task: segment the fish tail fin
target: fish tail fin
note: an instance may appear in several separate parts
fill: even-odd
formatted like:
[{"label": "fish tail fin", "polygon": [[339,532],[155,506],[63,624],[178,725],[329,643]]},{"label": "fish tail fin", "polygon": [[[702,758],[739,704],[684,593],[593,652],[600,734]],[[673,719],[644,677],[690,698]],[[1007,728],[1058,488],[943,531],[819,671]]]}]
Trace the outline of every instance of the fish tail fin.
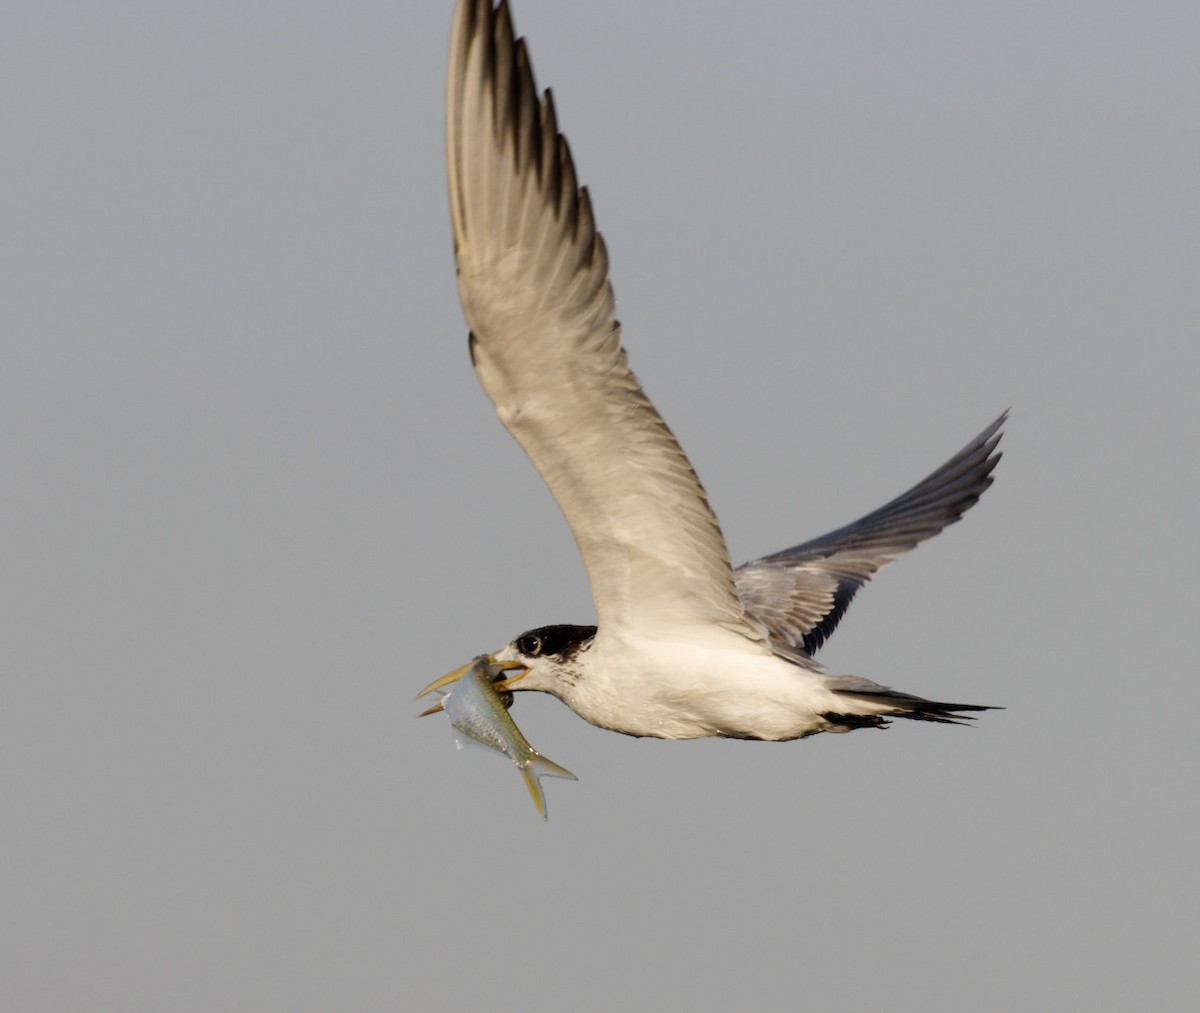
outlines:
[{"label": "fish tail fin", "polygon": [[544,821],[548,818],[544,792],[540,784],[540,777],[547,776],[578,780],[574,774],[540,754],[534,753],[527,763],[520,767],[521,772],[531,797]]}]

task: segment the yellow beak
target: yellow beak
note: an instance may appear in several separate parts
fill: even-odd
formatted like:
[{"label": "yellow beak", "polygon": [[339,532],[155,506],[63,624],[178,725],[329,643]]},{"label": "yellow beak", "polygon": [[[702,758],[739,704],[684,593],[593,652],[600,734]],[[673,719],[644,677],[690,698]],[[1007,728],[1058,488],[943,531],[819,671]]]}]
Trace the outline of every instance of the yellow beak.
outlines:
[{"label": "yellow beak", "polygon": [[[504,692],[524,677],[527,671],[525,666],[515,661],[496,662],[489,654],[486,658],[489,666],[498,668],[503,671],[512,671],[520,669],[519,674],[493,683],[497,692]],[[476,659],[435,680],[420,691],[414,699],[419,699],[433,691],[441,689],[461,679],[467,672],[473,668],[479,659]],[[440,702],[418,715],[420,717],[427,716],[442,710],[444,705]]]}]

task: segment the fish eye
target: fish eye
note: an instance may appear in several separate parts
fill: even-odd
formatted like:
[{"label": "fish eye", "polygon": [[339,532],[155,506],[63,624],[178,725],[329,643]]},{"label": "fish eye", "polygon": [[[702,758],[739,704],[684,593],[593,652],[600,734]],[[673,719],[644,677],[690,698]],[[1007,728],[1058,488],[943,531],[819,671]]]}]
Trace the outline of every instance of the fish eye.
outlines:
[{"label": "fish eye", "polygon": [[529,657],[539,657],[542,651],[543,645],[541,637],[535,634],[525,634],[518,639],[517,646],[521,653]]}]

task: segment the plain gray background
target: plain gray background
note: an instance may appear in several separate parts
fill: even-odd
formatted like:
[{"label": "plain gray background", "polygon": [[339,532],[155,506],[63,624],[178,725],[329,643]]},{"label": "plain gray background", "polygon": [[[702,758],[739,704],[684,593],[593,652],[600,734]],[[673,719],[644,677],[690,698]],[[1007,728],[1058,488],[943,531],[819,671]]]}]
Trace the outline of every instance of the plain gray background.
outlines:
[{"label": "plain gray background", "polygon": [[511,764],[485,751],[457,752],[445,719],[414,720],[413,693],[432,678],[536,624],[592,620],[583,568],[548,492],[499,424],[470,371],[454,282],[442,163],[442,89],[451,3],[8,3],[0,15],[3,626],[0,692],[0,1007],[16,1011],[602,1009],[1189,1010],[1198,1000],[1196,529],[1200,287],[1200,7],[1187,3],[750,3],[517,0],[541,85],[550,84],[607,241],[630,360],[702,475],[738,562],[849,522],[923,477],[1007,406],[1013,409],[996,484],[964,521],[879,575],[821,655],[829,666],[929,696],[1006,705],[971,729],[913,725],[786,744],[639,741],[592,729],[551,698],[519,698],[515,714],[532,743],[581,779],[546,782],[552,819],[540,823]]}]

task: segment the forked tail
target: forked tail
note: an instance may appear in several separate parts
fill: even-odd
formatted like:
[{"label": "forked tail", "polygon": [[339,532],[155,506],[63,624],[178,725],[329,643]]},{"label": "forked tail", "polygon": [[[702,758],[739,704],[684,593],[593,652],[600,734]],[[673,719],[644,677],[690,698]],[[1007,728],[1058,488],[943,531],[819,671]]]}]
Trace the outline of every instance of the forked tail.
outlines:
[{"label": "forked tail", "polygon": [[[867,727],[887,727],[889,717],[942,723],[963,724],[973,721],[975,717],[962,712],[1004,709],[1000,707],[935,701],[879,686],[868,689],[836,688],[837,696],[847,698],[846,712],[831,712],[821,715],[835,726],[829,730],[844,731]],[[861,704],[874,705],[868,711]],[[848,681],[854,677],[842,677]],[[861,684],[864,680],[855,680]]]},{"label": "forked tail", "polygon": [[535,752],[527,762],[519,767],[531,797],[544,821],[548,818],[544,792],[540,784],[540,777],[547,776],[576,780],[576,776],[558,764]]}]

